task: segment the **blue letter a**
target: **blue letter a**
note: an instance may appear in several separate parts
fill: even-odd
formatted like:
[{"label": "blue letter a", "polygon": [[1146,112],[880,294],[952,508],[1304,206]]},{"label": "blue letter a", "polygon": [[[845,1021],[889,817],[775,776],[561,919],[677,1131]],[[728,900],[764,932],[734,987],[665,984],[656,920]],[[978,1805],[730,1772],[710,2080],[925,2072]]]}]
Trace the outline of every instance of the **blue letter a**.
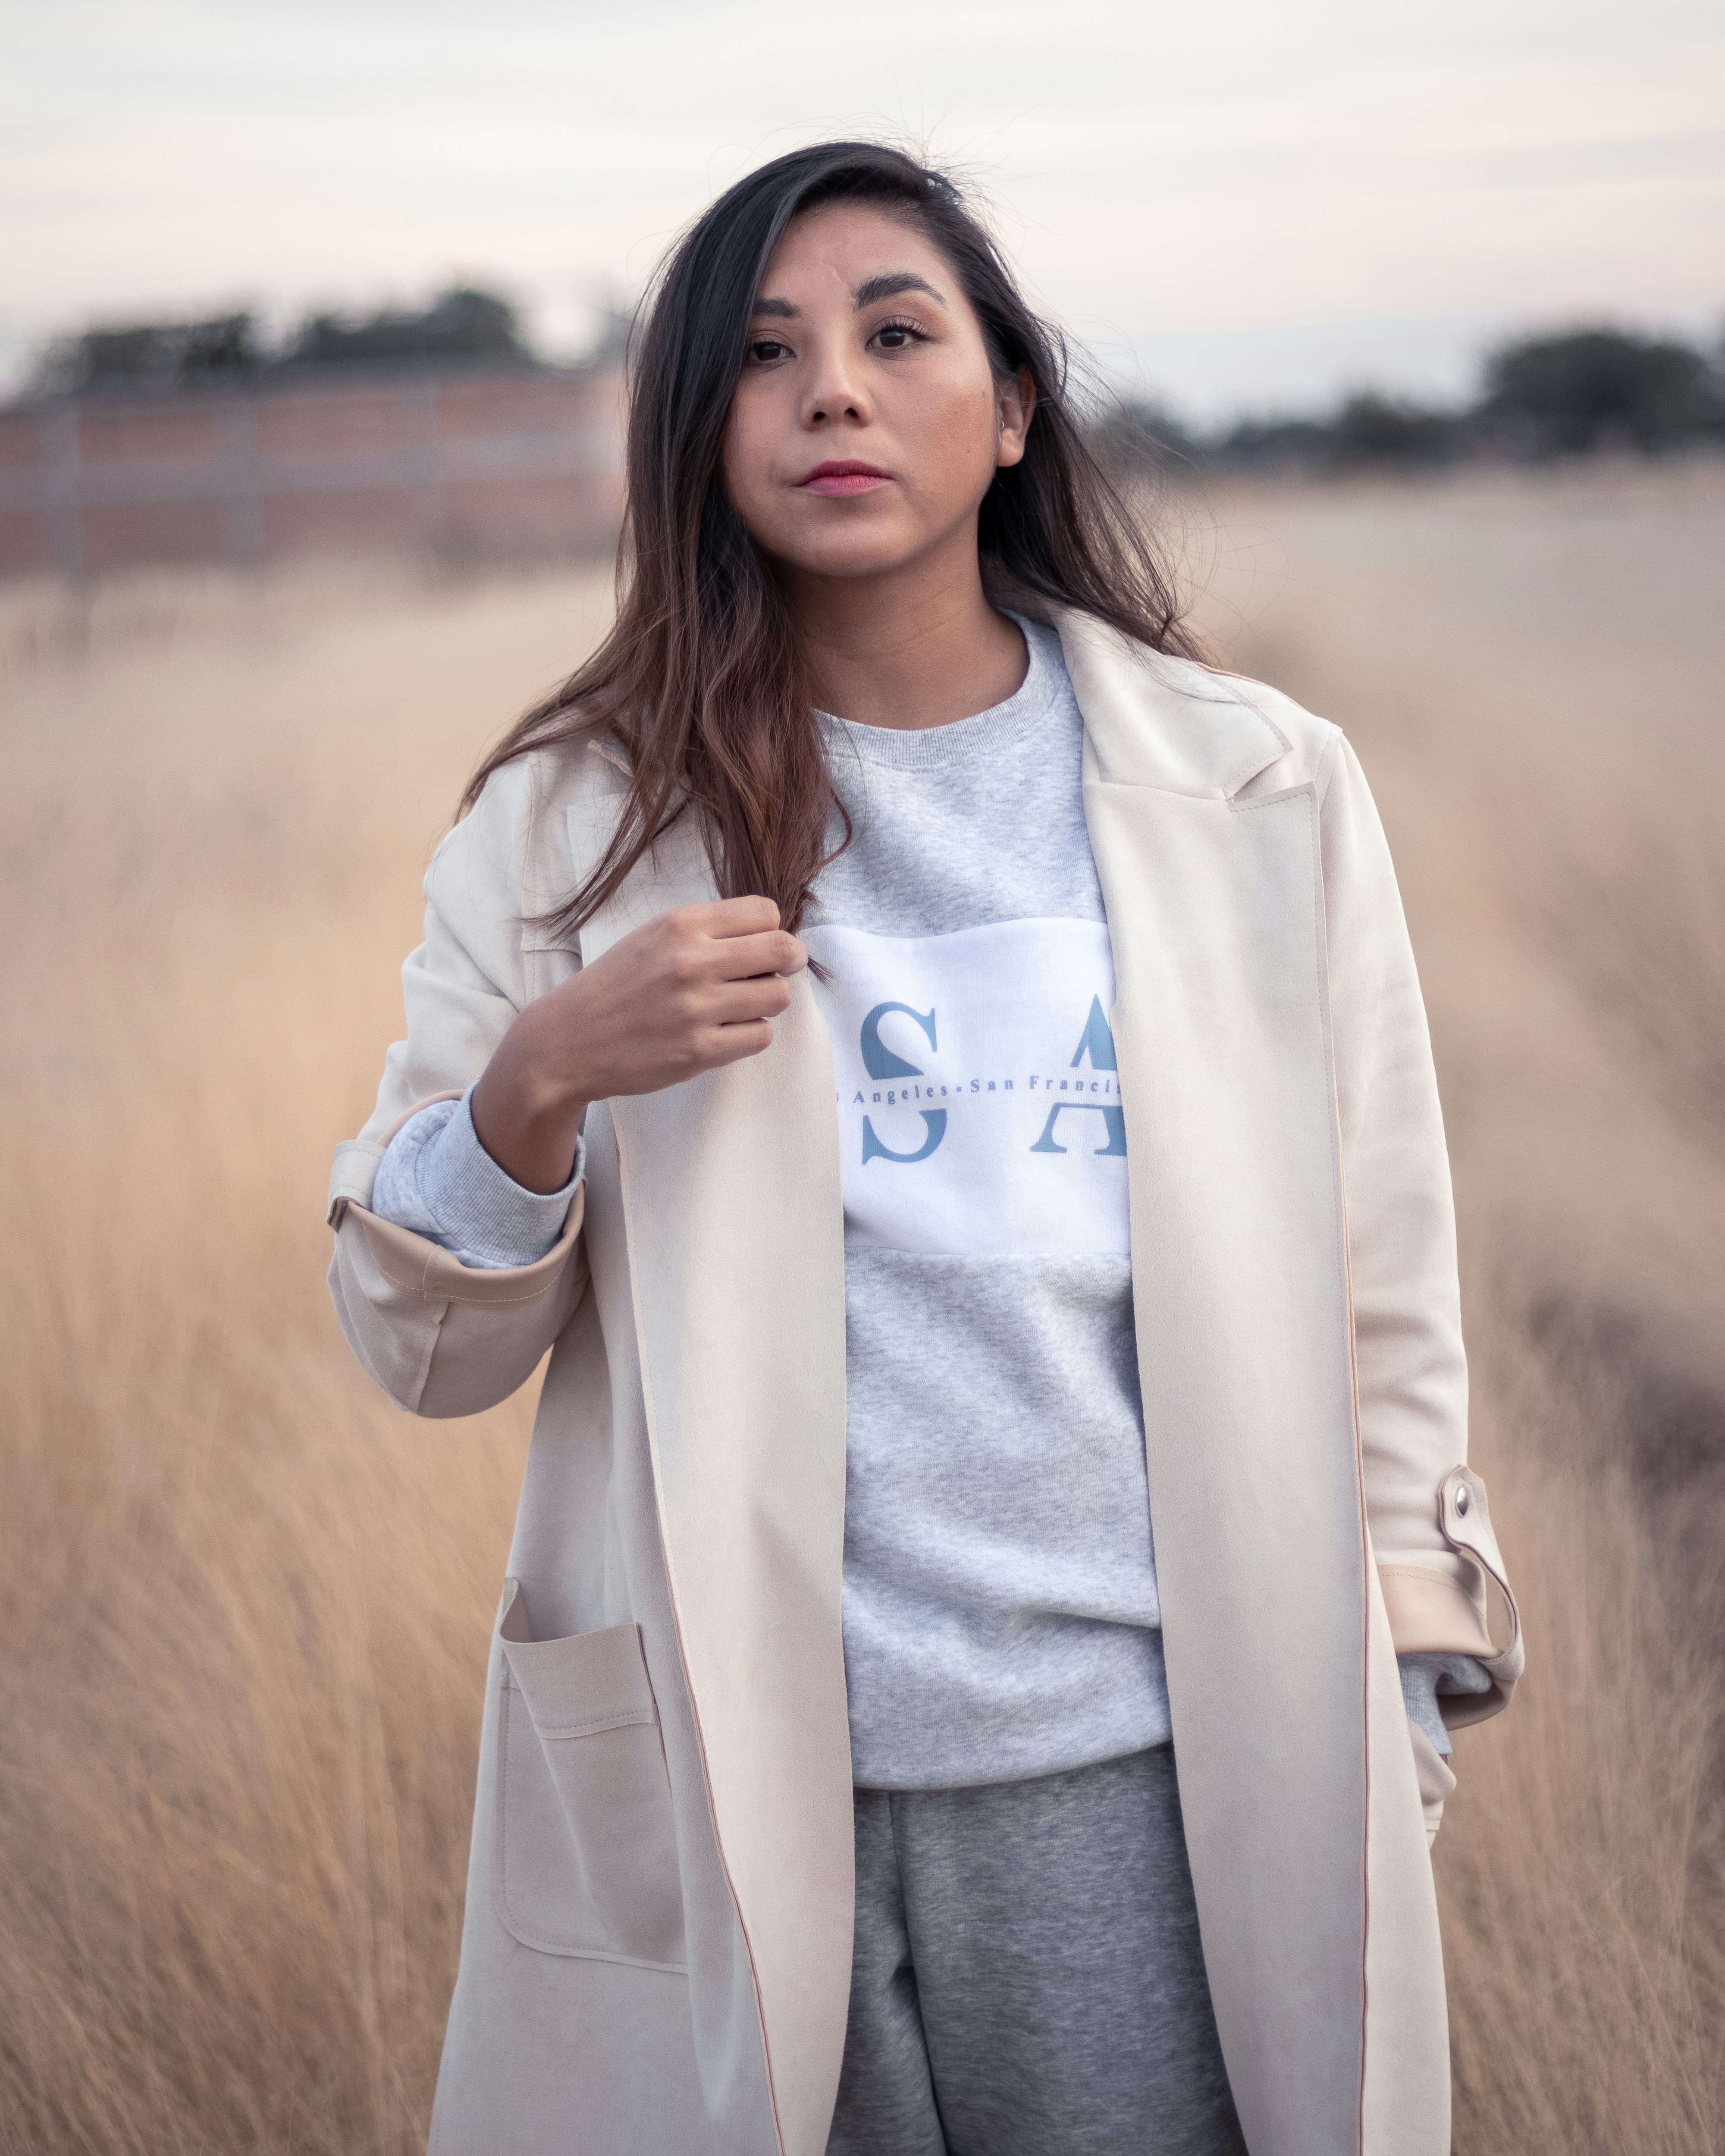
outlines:
[{"label": "blue letter a", "polygon": [[1093,1149],[1096,1156],[1124,1156],[1127,1152],[1123,1110],[1118,1106],[1089,1101],[1057,1102],[1050,1110],[1040,1137],[1029,1148],[1034,1152],[1065,1154],[1069,1149],[1055,1140],[1055,1129],[1060,1112],[1096,1112],[1105,1117],[1106,1142]]},{"label": "blue letter a", "polygon": [[1069,1067],[1076,1068],[1088,1051],[1091,1069],[1097,1070],[1115,1071],[1117,1066],[1114,1040],[1098,997],[1093,996],[1090,1014],[1080,1043]]}]

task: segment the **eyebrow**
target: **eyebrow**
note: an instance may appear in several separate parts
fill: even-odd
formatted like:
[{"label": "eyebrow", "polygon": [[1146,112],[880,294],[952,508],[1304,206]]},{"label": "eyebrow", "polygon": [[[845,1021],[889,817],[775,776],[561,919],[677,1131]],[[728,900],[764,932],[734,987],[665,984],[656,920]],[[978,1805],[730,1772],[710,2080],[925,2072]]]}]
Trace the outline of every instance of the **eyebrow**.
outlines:
[{"label": "eyebrow", "polygon": [[865,281],[854,294],[854,305],[859,311],[906,291],[919,291],[944,304],[942,295],[925,280],[914,273],[899,272],[878,275]]},{"label": "eyebrow", "polygon": [[[909,272],[885,273],[865,280],[853,294],[853,306],[858,311],[906,291],[921,291],[944,305],[943,295],[918,275]],[[790,301],[779,296],[763,296],[757,300],[752,312],[752,317],[789,321],[799,319],[799,310]]]}]

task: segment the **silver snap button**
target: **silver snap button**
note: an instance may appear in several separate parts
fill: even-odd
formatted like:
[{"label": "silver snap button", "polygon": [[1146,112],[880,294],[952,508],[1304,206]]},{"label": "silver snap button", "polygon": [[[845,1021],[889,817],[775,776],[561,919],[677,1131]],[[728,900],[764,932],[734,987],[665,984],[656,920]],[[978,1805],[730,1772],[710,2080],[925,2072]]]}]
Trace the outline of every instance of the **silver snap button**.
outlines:
[{"label": "silver snap button", "polygon": [[1455,1496],[1455,1509],[1459,1515],[1466,1515],[1470,1509],[1471,1494],[1466,1486],[1458,1486]]}]

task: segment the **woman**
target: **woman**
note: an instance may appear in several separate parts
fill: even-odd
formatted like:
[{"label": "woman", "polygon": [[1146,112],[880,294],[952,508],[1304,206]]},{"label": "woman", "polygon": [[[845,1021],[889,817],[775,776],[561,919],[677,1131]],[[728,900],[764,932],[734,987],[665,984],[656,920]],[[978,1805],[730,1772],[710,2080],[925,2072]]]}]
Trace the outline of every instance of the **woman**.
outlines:
[{"label": "woman", "polygon": [[362,1363],[409,1410],[460,1416],[506,1397],[552,1348],[490,1667],[465,1933],[432,2133],[437,2152],[1425,2152],[1448,2148],[1445,1999],[1427,1840],[1450,1780],[1445,1729],[1502,1707],[1521,1665],[1486,1629],[1486,1578],[1502,1569],[1465,1451],[1465,1386],[1446,1164],[1423,1014],[1387,850],[1359,768],[1334,727],[1198,661],[1153,557],[1094,465],[1064,400],[1060,352],[948,182],[892,150],[839,143],[785,157],[732,188],[673,250],[645,326],[633,390],[626,572],[611,637],[486,762],[429,875],[426,942],[406,965],[408,1039],[391,1051],[374,1118],[336,1157],[335,1301]]}]

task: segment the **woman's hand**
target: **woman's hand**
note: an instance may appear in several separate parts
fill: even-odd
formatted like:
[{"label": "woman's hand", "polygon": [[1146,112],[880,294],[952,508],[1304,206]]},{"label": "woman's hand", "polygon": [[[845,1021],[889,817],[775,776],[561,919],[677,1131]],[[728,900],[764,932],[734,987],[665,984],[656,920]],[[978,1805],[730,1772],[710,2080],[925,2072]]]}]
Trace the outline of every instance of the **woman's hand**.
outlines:
[{"label": "woman's hand", "polygon": [[762,1050],[771,1041],[771,1020],[788,1009],[791,993],[786,979],[809,963],[802,942],[778,927],[778,907],[769,899],[751,896],[681,907],[665,913],[620,940],[598,961],[522,1011],[494,1055],[471,1099],[475,1127],[487,1152],[523,1188],[546,1193],[559,1189],[570,1174],[582,1116],[591,1101],[657,1091]]}]

